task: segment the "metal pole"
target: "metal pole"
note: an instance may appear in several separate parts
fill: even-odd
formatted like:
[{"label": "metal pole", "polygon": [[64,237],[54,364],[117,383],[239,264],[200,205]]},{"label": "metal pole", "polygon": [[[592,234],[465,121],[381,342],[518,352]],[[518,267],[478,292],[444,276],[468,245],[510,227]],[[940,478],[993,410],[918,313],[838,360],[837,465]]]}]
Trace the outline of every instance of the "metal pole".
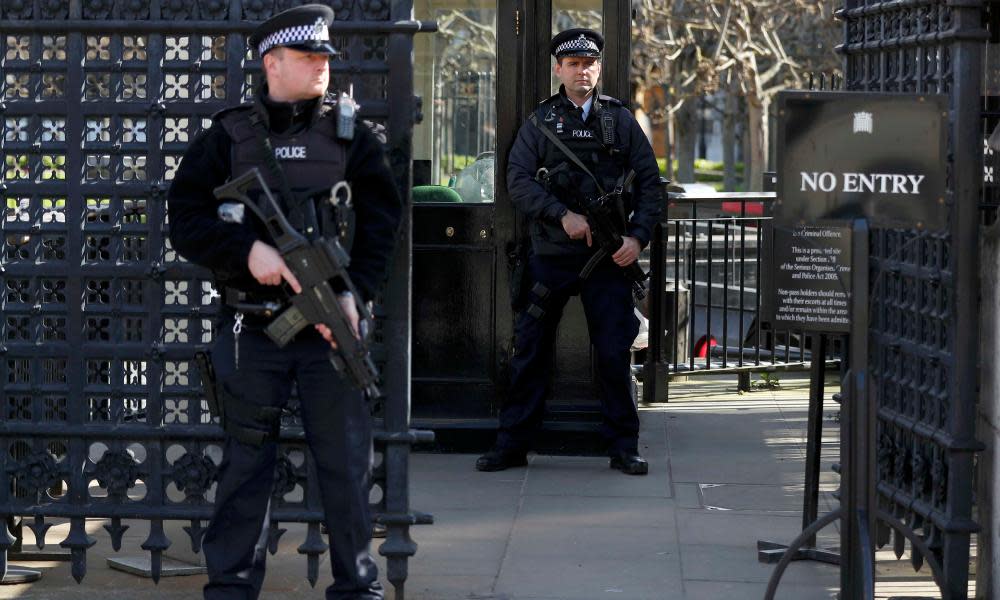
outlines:
[{"label": "metal pole", "polygon": [[[813,351],[811,357],[810,388],[807,432],[806,465],[804,488],[803,529],[807,528],[818,518],[819,478],[822,449],[824,391],[824,383],[826,367],[827,335],[821,333],[813,336]],[[816,538],[812,535],[805,544],[810,547],[816,547]]]},{"label": "metal pole", "polygon": [[[866,220],[858,219],[853,226],[851,243],[852,247],[851,331],[849,360],[851,367],[845,383],[844,405],[841,424],[841,454],[842,476],[841,501],[844,512],[841,527],[841,598],[864,598],[865,581],[874,576],[865,572],[869,562],[863,556],[875,550],[865,543],[871,539],[865,526],[875,508],[871,504],[871,478],[873,474],[869,467],[873,446],[869,444],[869,434],[874,428],[874,415],[867,397],[867,384],[869,279],[868,248],[869,229]],[[863,511],[866,516],[864,520],[857,518]]]}]

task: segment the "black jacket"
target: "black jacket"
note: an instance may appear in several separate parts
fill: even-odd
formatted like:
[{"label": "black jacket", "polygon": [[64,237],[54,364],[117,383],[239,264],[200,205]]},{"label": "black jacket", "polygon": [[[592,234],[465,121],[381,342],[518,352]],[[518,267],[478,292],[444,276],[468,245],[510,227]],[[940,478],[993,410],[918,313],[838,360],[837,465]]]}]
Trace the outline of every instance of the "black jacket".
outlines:
[{"label": "black jacket", "polygon": [[[559,93],[542,102],[535,112],[539,125],[553,127],[553,121],[562,118],[566,126],[560,140],[572,142],[571,135],[575,129],[585,129],[600,137],[600,116],[608,111],[614,118],[614,152],[589,153],[581,158],[598,177],[614,172],[614,177],[601,183],[610,192],[616,177],[629,170],[636,170],[634,186],[625,209],[628,216],[627,235],[637,238],[643,248],[647,245],[652,235],[653,228],[660,218],[662,207],[662,193],[658,166],[650,144],[631,112],[615,99],[604,95],[596,98],[585,122],[581,118],[581,113],[561,88]],[[549,191],[534,178],[540,166],[551,169],[566,161],[560,152],[553,152],[554,144],[532,123],[526,122],[520,129],[509,155],[507,177],[508,190],[514,206],[532,219],[531,235],[533,251],[540,255],[590,254],[597,248],[588,248],[584,240],[570,240],[560,224],[560,217],[569,209],[580,212],[573,204],[576,196],[597,196],[596,186],[592,179],[570,162],[569,167],[573,172],[571,189],[560,188]]]},{"label": "black jacket", "polygon": [[[256,226],[250,212],[244,224],[225,223],[217,215],[219,202],[211,192],[230,179],[232,141],[219,123],[215,123],[191,143],[176,172],[168,194],[169,236],[174,248],[189,261],[211,269],[219,279],[227,281],[252,281],[247,262],[251,247],[258,239],[271,244],[264,230]],[[381,282],[396,241],[402,210],[402,202],[380,142],[366,125],[359,122],[348,150],[346,178],[351,185],[355,211],[355,231],[351,254],[350,277],[366,301],[370,300]],[[263,101],[272,131],[280,132],[308,127],[318,114],[316,108],[319,98],[292,104]]]}]

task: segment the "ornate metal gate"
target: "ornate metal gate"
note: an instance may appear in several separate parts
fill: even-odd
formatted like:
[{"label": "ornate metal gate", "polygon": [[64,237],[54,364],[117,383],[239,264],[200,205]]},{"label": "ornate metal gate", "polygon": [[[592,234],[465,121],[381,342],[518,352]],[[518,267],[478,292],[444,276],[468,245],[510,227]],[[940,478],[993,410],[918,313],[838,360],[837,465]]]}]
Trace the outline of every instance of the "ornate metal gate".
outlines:
[{"label": "ornate metal gate", "polygon": [[892,542],[898,557],[910,538],[912,565],[919,569],[927,556],[944,598],[967,598],[970,534],[979,529],[971,518],[973,499],[973,453],[981,447],[974,439],[978,368],[977,343],[968,337],[979,329],[978,242],[980,188],[982,180],[981,55],[985,39],[979,2],[879,2],[849,0],[840,15],[845,23],[846,89],[856,91],[943,93],[950,97],[948,188],[949,222],[941,234],[873,228],[869,237],[870,299],[867,365],[851,363],[853,369],[867,369],[867,398],[875,416],[869,458],[874,461],[875,544],[879,546]]},{"label": "ornate metal gate", "polygon": [[773,598],[783,571],[804,541],[831,522],[841,518],[841,598],[874,598],[874,549],[892,543],[896,556],[901,558],[909,540],[911,563],[917,571],[926,563],[945,600],[968,598],[970,536],[980,528],[972,519],[974,453],[983,447],[975,439],[978,370],[980,193],[983,185],[982,54],[988,34],[982,26],[983,2],[847,0],[837,16],[845,22],[845,90],[866,92],[944,94],[949,98],[946,185],[947,222],[927,228],[895,229],[854,224],[853,288],[849,378],[845,380],[841,432],[841,465],[844,477],[840,492],[840,507],[807,527],[781,559],[772,576],[765,598]]},{"label": "ornate metal gate", "polygon": [[[69,519],[71,533],[59,544],[72,551],[72,573],[79,582],[86,573],[86,550],[96,543],[84,528],[86,518],[105,518],[115,551],[120,548],[125,519],[149,520],[149,534],[141,548],[150,552],[154,579],[159,577],[162,553],[172,544],[189,543],[197,553],[211,505],[223,431],[208,416],[192,357],[196,349],[210,342],[216,296],[204,271],[183,261],[171,248],[165,234],[165,192],[187,144],[210,123],[211,113],[250,96],[258,64],[247,55],[244,37],[261,19],[302,2],[289,0],[4,0],[0,5],[0,191],[4,200],[0,366],[3,408],[0,412],[0,467],[12,484],[0,486],[0,515],[23,517],[41,544],[53,518]],[[412,0],[323,0],[337,11],[333,42],[343,52],[332,62],[332,88],[344,89],[352,82],[364,117],[388,127],[388,153],[401,190],[409,195],[411,133],[417,105],[412,94],[412,35],[431,26],[412,21]],[[388,557],[388,577],[401,599],[409,558],[416,550],[408,526],[431,519],[409,510],[407,476],[410,444],[425,435],[409,429],[410,224],[408,215],[390,281],[379,302],[376,357],[383,374],[387,399],[376,425],[377,468],[371,498],[377,517],[389,530],[379,552]],[[309,530],[298,550],[307,556],[308,579],[316,584],[319,555],[327,549],[320,534],[321,509],[309,454],[293,407],[283,427],[272,527],[272,551],[282,531],[278,522],[307,522]],[[168,540],[164,520],[189,520],[187,540]],[[13,539],[0,534],[2,565]]]}]

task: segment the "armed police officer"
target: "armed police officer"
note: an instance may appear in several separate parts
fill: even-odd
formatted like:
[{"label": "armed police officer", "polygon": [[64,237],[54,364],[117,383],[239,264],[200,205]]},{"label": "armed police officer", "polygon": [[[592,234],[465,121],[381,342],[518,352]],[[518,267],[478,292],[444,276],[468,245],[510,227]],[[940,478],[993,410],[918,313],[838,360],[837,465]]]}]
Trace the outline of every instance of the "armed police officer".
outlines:
[{"label": "armed police officer", "polygon": [[203,540],[209,574],[203,597],[209,600],[258,598],[263,580],[271,496],[273,492],[281,412],[295,384],[300,402],[302,423],[314,463],[330,545],[330,560],[334,583],[326,589],[326,599],[381,599],[383,594],[369,549],[372,527],[369,507],[372,449],[370,409],[366,399],[335,370],[328,356],[334,341],[327,327],[307,328],[281,349],[262,331],[272,316],[301,286],[262,225],[247,210],[244,218],[212,196],[214,188],[257,168],[294,228],[307,239],[339,235],[350,220],[331,214],[330,189],[344,181],[352,190],[354,223],[349,272],[360,299],[343,292],[338,299],[354,330],[358,331],[358,306],[372,299],[394,247],[402,206],[379,141],[367,125],[353,122],[353,100],[327,98],[330,56],[337,53],[330,43],[329,27],[335,15],[329,7],[313,4],[284,11],[261,24],[249,38],[250,47],[261,57],[265,80],[252,103],[218,112],[210,129],[193,141],[176,172],[169,194],[170,239],[182,257],[212,270],[224,304],[217,340],[212,350],[217,396],[226,436],[213,516]]},{"label": "armed police officer", "polygon": [[[527,464],[526,454],[541,423],[550,379],[551,357],[557,329],[565,305],[571,296],[579,294],[585,311],[590,336],[596,355],[597,378],[602,399],[603,433],[608,443],[610,467],[628,474],[645,475],[649,467],[638,451],[639,422],[630,371],[630,347],[638,332],[632,293],[635,281],[626,272],[636,273],[639,253],[647,245],[660,214],[661,194],[658,167],[650,145],[632,114],[618,100],[598,93],[603,37],[590,29],[572,29],[557,34],[551,41],[555,75],[562,84],[557,94],[541,103],[520,130],[509,155],[507,181],[512,203],[530,219],[531,253],[527,261],[527,277],[514,307],[518,308],[510,390],[500,414],[498,435],[494,448],[477,460],[477,470],[494,471]],[[617,248],[598,250],[592,209],[600,198],[603,208],[615,203],[619,231],[613,233]]]}]

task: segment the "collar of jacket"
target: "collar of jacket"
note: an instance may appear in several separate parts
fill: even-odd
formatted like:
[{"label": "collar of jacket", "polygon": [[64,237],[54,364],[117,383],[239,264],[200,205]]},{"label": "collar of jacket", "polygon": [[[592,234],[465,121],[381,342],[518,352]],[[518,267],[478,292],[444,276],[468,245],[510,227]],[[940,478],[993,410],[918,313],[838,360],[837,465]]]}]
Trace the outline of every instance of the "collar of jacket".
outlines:
[{"label": "collar of jacket", "polygon": [[[595,86],[591,96],[593,100],[590,112],[588,114],[588,121],[593,117],[599,114],[603,108],[603,104],[600,100],[600,93],[599,88]],[[564,105],[563,108],[567,110],[577,109],[581,108],[568,98],[564,85],[560,85],[558,95],[560,99],[560,103]]]},{"label": "collar of jacket", "polygon": [[321,97],[293,102],[278,102],[269,98],[267,85],[265,81],[260,87],[255,97],[254,108],[262,117],[269,131],[280,134],[295,130],[302,130],[311,127],[320,116],[323,103]]}]

